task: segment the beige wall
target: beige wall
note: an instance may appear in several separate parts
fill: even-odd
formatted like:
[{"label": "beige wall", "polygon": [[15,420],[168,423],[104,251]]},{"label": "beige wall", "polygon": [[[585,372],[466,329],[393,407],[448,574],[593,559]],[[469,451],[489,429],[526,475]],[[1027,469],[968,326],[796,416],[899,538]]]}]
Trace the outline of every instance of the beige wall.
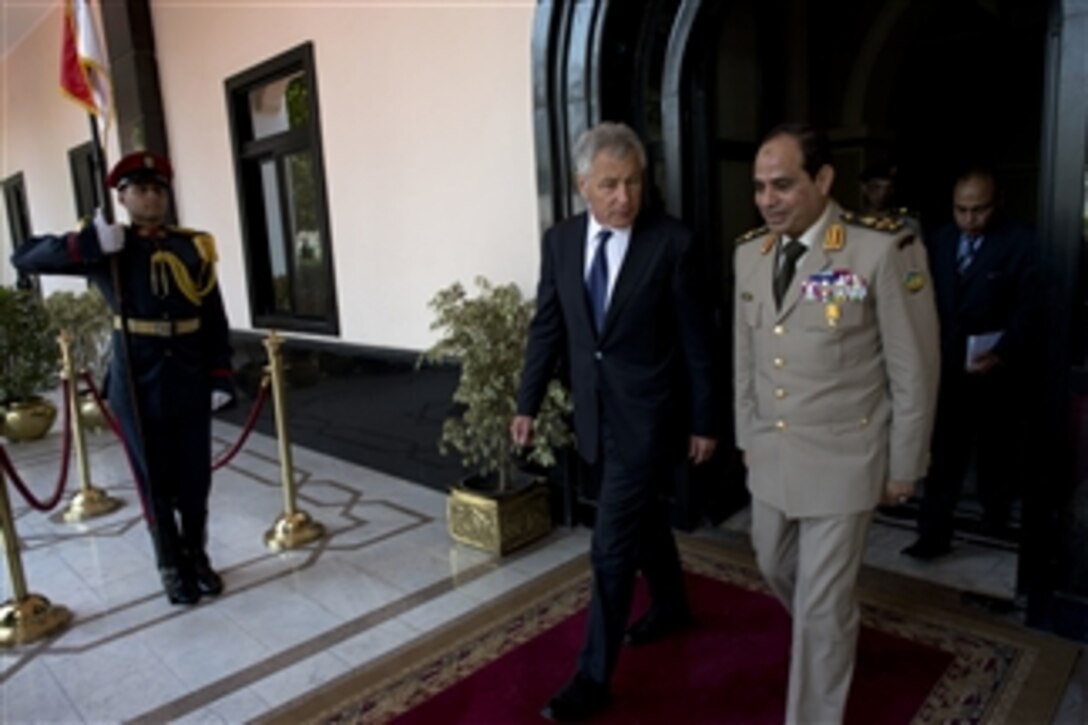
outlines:
[{"label": "beige wall", "polygon": [[530,38],[534,3],[388,2],[263,4],[258,2],[192,3],[185,0],[157,0],[152,3],[169,140],[178,173],[176,194],[181,222],[213,231],[220,243],[223,285],[233,326],[249,327],[248,293],[241,282],[243,261],[225,104],[224,79],[310,40],[314,46],[342,339],[367,345],[419,349],[432,339],[427,301],[439,287],[483,273],[495,281],[514,281],[531,291],[538,263],[531,105]]},{"label": "beige wall", "polygon": [[[151,0],[168,137],[177,174],[175,193],[180,223],[212,231],[219,243],[221,280],[233,328],[251,327],[223,81],[305,41],[314,44],[334,261],[343,341],[376,346],[419,350],[433,339],[427,302],[436,290],[457,279],[467,283],[480,273],[497,282],[516,281],[531,294],[538,266],[538,233],[532,132],[530,43],[533,0],[480,3],[445,1],[270,3],[253,0],[193,3],[189,0]],[[51,14],[1,60],[0,179],[20,169],[26,176],[32,224],[36,232],[69,229],[75,219],[66,151],[88,139],[87,119],[76,105],[62,98],[57,85],[60,26],[60,9]],[[6,262],[11,247],[6,219],[0,218],[0,282],[10,284],[14,274]],[[116,142],[111,138],[110,157],[116,159]]]}]

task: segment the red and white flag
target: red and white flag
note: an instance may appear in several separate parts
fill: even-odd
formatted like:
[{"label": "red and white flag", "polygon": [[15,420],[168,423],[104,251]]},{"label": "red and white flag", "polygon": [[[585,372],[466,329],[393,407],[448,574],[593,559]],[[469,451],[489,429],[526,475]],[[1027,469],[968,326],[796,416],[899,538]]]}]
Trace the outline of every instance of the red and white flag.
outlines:
[{"label": "red and white flag", "polygon": [[60,81],[61,88],[70,98],[84,106],[87,111],[96,115],[103,126],[108,126],[111,112],[111,87],[108,67],[95,16],[90,6],[90,0],[65,0],[65,6]]}]

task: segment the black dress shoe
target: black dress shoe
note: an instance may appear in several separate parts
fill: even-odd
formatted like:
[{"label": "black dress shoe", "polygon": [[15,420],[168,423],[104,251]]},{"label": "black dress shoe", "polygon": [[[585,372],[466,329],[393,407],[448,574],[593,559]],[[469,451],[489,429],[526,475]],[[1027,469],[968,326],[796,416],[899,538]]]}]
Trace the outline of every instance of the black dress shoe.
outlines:
[{"label": "black dress shoe", "polygon": [[192,578],[178,568],[169,567],[160,570],[161,579],[165,593],[172,604],[185,605],[195,604],[200,599],[200,594]]},{"label": "black dress shoe", "polygon": [[193,574],[196,586],[200,593],[211,596],[218,596],[223,590],[223,582],[220,576],[211,566],[206,557],[202,560],[197,560],[192,563]]},{"label": "black dress shoe", "polygon": [[923,561],[930,561],[945,555],[951,552],[951,547],[949,543],[930,540],[923,538],[919,538],[915,543],[905,548],[900,553]]},{"label": "black dress shoe", "polygon": [[629,627],[625,635],[625,643],[630,646],[640,646],[652,643],[674,633],[690,628],[694,622],[689,614],[669,616],[646,614]]},{"label": "black dress shoe", "polygon": [[610,701],[610,695],[606,686],[584,675],[579,673],[558,693],[550,701],[541,713],[545,718],[557,722],[576,722],[585,720],[604,709]]}]

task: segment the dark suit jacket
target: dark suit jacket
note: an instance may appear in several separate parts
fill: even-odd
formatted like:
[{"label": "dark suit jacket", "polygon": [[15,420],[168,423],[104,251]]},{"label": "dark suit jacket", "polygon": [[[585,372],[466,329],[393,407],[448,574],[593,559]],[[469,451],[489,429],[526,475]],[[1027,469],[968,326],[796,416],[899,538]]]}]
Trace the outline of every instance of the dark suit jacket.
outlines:
[{"label": "dark suit jacket", "polygon": [[565,352],[574,402],[575,429],[581,456],[590,463],[597,461],[601,425],[606,422],[626,464],[647,464],[682,454],[689,435],[714,436],[715,430],[708,314],[693,256],[692,234],[676,220],[666,217],[644,218],[645,212],[634,225],[625,259],[617,278],[600,337],[594,329],[585,290],[584,271],[588,217],[584,212],[554,226],[544,235],[536,311],[531,326],[518,398],[518,413],[535,416],[558,361]]},{"label": "dark suit jacket", "polygon": [[966,357],[966,340],[968,335],[1005,330],[994,351],[1012,372],[1021,372],[1031,357],[1033,327],[1037,327],[1037,293],[1035,278],[1035,260],[1036,250],[1033,231],[1025,225],[999,220],[986,231],[983,243],[974,261],[962,278],[956,273],[959,230],[954,224],[945,225],[927,239],[940,321],[942,366],[946,376],[963,371]]}]

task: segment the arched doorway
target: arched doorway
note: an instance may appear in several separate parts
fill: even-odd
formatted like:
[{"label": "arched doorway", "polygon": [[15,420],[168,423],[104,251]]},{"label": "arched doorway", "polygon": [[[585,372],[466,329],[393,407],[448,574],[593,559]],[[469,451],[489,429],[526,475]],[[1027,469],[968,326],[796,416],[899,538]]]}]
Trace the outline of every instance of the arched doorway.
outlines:
[{"label": "arched doorway", "polygon": [[[778,121],[801,118],[828,129],[835,147],[837,171],[835,194],[846,207],[855,205],[860,171],[873,160],[893,158],[900,168],[900,201],[920,214],[927,227],[942,222],[950,213],[950,172],[961,160],[982,158],[998,169],[1012,216],[1038,223],[1055,338],[1074,340],[1047,353],[1047,381],[1060,380],[1040,416],[1067,421],[1072,386],[1067,371],[1083,357],[1080,267],[1083,245],[1079,229],[1083,196],[1086,0],[1053,0],[1050,4],[1024,0],[950,0],[946,2],[835,0],[831,3],[802,0],[762,3],[751,0],[638,0],[620,1],[541,2],[535,39],[537,120],[552,114],[553,123],[537,125],[538,138],[547,137],[550,160],[564,159],[579,130],[601,119],[628,121],[646,139],[654,160],[651,183],[664,206],[699,231],[718,274],[720,315],[730,320],[732,239],[758,222],[751,200],[750,163],[761,134]],[[566,170],[542,173],[541,198],[551,200],[543,224],[578,207]],[[719,516],[744,496],[712,496],[696,491],[689,496],[689,520]],[[729,466],[710,489],[743,490],[742,477]],[[1039,526],[1045,528],[1063,502],[1052,497],[1037,504]],[[1051,439],[1064,430],[1064,475],[1069,476],[1068,430],[1064,422],[1051,427]],[[1026,535],[1030,542],[1045,537],[1043,531]],[[970,505],[961,512],[966,523],[972,520]],[[1034,559],[1044,564],[1048,554],[1040,549]],[[1062,222],[1073,213],[1076,224]]]}]

